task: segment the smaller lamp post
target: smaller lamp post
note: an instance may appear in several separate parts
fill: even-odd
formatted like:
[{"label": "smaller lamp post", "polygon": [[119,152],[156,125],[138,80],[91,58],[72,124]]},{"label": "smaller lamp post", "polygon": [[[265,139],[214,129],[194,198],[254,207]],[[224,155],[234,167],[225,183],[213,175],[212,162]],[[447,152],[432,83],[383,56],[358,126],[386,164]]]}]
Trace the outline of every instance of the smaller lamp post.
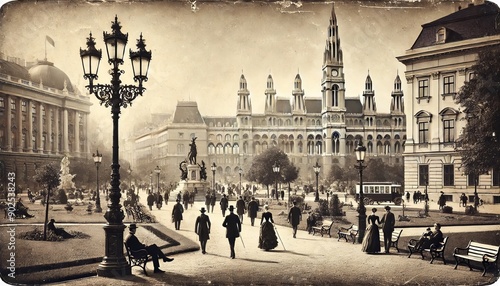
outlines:
[{"label": "smaller lamp post", "polygon": [[242,185],[242,175],[243,171],[241,167],[240,167],[238,171],[239,175],[239,188],[241,196],[243,194]]},{"label": "smaller lamp post", "polygon": [[127,172],[129,176],[129,189],[132,189],[131,180],[132,180],[131,173],[132,175],[132,170],[130,166],[130,164],[127,171]]},{"label": "smaller lamp post", "polygon": [[153,179],[153,174],[152,173],[154,172],[151,172],[150,175],[150,189],[149,187],[150,190],[148,191],[152,192],[153,188],[153,181],[152,177]]},{"label": "smaller lamp post", "polygon": [[361,243],[364,237],[366,226],[366,209],[364,205],[363,188],[363,170],[367,167],[363,165],[366,153],[366,147],[360,142],[358,146],[356,147],[355,152],[358,165],[355,165],[355,168],[359,170],[360,185],[359,196],[359,202],[357,212],[358,210],[358,219],[359,229],[358,242]]},{"label": "smaller lamp post", "polygon": [[275,175],[275,192],[277,200],[278,200],[279,197],[278,192],[278,178],[280,171],[280,167],[278,163],[279,162],[275,162],[275,163],[272,168]]},{"label": "smaller lamp post", "polygon": [[217,167],[214,161],[213,164],[212,163],[211,168],[213,175],[212,189],[215,190],[215,174]]},{"label": "smaller lamp post", "polygon": [[321,167],[318,162],[315,163],[317,164],[313,166],[313,169],[316,175],[316,187],[315,200],[314,200],[315,202],[319,202],[319,195],[318,182],[318,178],[320,171]]},{"label": "smaller lamp post", "polygon": [[101,155],[98,151],[98,149],[95,154],[92,155],[96,166],[97,174],[97,188],[96,205],[95,212],[97,213],[101,213],[102,211],[102,209],[100,205],[100,199],[99,180],[99,167],[102,161],[102,153]]},{"label": "smaller lamp post", "polygon": [[160,193],[159,188],[159,179],[161,170],[158,165],[157,167],[156,165],[156,169],[155,167],[154,171],[157,175],[157,191],[158,195]]}]

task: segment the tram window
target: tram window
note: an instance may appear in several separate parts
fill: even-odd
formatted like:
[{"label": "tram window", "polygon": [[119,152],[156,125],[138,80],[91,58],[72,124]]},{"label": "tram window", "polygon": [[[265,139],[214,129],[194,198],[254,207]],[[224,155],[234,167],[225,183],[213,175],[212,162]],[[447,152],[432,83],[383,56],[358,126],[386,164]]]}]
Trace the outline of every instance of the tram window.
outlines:
[{"label": "tram window", "polygon": [[375,193],[377,193],[378,195],[379,191],[379,186],[375,186]]},{"label": "tram window", "polygon": [[374,186],[370,186],[370,193],[374,193]]},{"label": "tram window", "polygon": [[389,186],[385,186],[385,193],[388,194],[390,193],[390,187]]}]

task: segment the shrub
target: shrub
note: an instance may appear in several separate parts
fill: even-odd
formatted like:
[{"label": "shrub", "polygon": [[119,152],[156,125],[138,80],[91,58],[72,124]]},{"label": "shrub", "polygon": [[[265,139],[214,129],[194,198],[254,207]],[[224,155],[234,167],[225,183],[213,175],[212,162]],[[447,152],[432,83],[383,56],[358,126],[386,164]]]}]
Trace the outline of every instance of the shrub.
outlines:
[{"label": "shrub", "polygon": [[453,213],[453,208],[450,206],[443,206],[442,211],[444,213],[451,213],[449,214]]},{"label": "shrub", "polygon": [[468,215],[475,215],[477,211],[473,208],[475,207],[471,205],[467,206],[466,206],[465,210],[465,214]]},{"label": "shrub", "polygon": [[331,215],[334,216],[340,216],[344,215],[344,213],[342,209],[343,204],[340,201],[337,194],[333,194],[330,201]]}]

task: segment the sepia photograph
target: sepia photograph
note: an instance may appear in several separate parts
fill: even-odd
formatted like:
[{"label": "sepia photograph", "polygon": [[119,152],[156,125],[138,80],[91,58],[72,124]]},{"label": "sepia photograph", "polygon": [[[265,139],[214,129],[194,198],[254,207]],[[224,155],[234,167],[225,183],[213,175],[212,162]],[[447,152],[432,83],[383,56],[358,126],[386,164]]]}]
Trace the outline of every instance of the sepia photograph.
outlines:
[{"label": "sepia photograph", "polygon": [[81,0],[41,1],[0,1],[0,207],[5,214],[0,222],[0,285],[410,285],[496,285],[499,277],[500,225],[500,0],[361,0],[357,1],[171,0],[89,1]]}]

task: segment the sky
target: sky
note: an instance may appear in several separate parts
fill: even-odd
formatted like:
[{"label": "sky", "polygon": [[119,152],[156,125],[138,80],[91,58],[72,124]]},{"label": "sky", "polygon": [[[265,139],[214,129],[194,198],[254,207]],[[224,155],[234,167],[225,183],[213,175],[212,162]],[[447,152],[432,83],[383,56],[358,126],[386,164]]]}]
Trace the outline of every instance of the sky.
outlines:
[{"label": "sky", "polygon": [[[358,97],[362,94],[367,73],[372,77],[378,112],[389,112],[394,79],[398,73],[404,82],[405,67],[395,57],[403,55],[413,44],[421,30],[421,25],[456,11],[459,5],[466,7],[468,2],[438,1],[335,1],[274,2],[260,1],[198,1],[193,4],[188,1],[129,1],[125,2],[43,1],[12,2],[2,5],[0,23],[0,51],[7,55],[34,61],[45,57],[68,75],[75,86],[84,93],[87,82],[83,79],[79,48],[86,48],[86,39],[91,31],[96,40],[97,48],[104,49],[97,83],[106,84],[111,81],[102,36],[103,31],[111,32],[111,23],[116,15],[122,26],[122,32],[130,34],[127,49],[135,49],[135,43],[141,33],[146,41],[146,48],[152,51],[152,59],[145,94],[134,101],[132,106],[122,110],[121,125],[125,130],[151,113],[172,113],[178,101],[188,100],[197,101],[202,116],[234,116],[236,112],[237,93],[241,74],[247,79],[254,113],[263,113],[267,75],[272,74],[278,98],[290,98],[296,73],[300,73],[306,98],[317,98],[321,96],[321,86],[323,55],[331,11],[334,4],[339,27],[339,34],[344,57],[344,68],[347,97]],[[95,97],[91,95],[91,122],[107,122],[102,118],[109,118],[107,125],[111,127],[110,110],[100,105]],[[121,77],[123,84],[133,84],[131,66],[128,56],[122,68],[126,72]],[[46,35],[54,39],[55,47],[46,42]]]}]

